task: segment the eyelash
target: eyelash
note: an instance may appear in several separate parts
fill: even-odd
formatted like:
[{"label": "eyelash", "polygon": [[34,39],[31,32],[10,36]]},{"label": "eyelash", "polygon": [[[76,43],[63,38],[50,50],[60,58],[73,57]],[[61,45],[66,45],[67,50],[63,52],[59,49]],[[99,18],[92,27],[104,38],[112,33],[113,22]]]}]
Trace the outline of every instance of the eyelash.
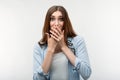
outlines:
[{"label": "eyelash", "polygon": [[64,21],[64,19],[62,18],[58,18],[62,21]]},{"label": "eyelash", "polygon": [[[50,18],[51,21],[54,21],[56,19],[54,18]],[[60,18],[57,20],[64,21],[64,19],[62,18]]]},{"label": "eyelash", "polygon": [[54,21],[56,19],[54,18],[50,18],[51,21]]}]

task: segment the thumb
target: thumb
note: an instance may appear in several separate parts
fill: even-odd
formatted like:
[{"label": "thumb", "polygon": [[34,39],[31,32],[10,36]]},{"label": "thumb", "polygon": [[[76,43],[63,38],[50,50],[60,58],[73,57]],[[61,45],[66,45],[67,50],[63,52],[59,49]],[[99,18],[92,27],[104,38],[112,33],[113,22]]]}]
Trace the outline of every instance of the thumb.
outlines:
[{"label": "thumb", "polygon": [[51,38],[50,37],[48,33],[44,33],[47,35],[47,39]]}]

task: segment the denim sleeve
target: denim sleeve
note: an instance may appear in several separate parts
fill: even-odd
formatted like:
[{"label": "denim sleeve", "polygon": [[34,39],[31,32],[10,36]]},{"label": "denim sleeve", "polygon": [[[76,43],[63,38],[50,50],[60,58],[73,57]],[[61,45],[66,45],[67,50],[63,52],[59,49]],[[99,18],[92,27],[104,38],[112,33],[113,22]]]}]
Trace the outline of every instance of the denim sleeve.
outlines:
[{"label": "denim sleeve", "polygon": [[35,44],[33,50],[33,80],[48,80],[48,76],[50,75],[44,73],[41,66],[43,59],[42,55],[43,56],[42,52],[41,54],[42,51],[38,44]]},{"label": "denim sleeve", "polygon": [[75,46],[74,44],[76,53],[75,65],[75,68],[82,77],[82,78],[86,80],[90,77],[91,73],[91,70],[89,60],[87,51],[85,43],[83,38],[78,36],[77,36],[75,40]]}]

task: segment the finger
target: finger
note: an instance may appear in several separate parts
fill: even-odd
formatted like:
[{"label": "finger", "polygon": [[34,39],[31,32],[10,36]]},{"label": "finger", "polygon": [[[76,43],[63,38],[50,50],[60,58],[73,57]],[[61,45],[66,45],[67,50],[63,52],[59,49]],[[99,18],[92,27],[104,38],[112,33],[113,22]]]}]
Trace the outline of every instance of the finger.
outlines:
[{"label": "finger", "polygon": [[47,33],[44,33],[47,35],[47,39],[51,38],[49,37],[51,36]]},{"label": "finger", "polygon": [[53,31],[58,35],[60,35],[59,31],[57,29],[53,28],[52,27],[52,31]]},{"label": "finger", "polygon": [[59,37],[56,33],[50,30],[50,31],[52,34],[53,35],[57,38],[58,37]]},{"label": "finger", "polygon": [[64,29],[62,32],[62,35],[64,35]]},{"label": "finger", "polygon": [[56,29],[57,29],[60,34],[61,34],[61,30],[58,26]]},{"label": "finger", "polygon": [[59,41],[59,38],[56,38],[54,35],[50,34],[51,37],[57,41]]}]

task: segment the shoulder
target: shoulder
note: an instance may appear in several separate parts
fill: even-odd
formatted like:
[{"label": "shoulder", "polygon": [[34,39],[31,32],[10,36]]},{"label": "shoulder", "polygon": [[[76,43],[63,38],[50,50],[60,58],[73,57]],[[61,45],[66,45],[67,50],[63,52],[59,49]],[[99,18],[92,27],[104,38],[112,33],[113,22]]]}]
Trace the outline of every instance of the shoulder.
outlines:
[{"label": "shoulder", "polygon": [[74,47],[76,47],[76,48],[80,46],[85,46],[85,41],[83,36],[78,35],[72,39],[72,44],[73,42]]},{"label": "shoulder", "polygon": [[[33,47],[33,55],[34,57],[38,57],[38,58],[41,56],[42,58],[44,54],[44,51],[45,51],[46,47],[45,45],[43,45],[41,46],[41,45],[40,46],[38,42],[35,42]],[[39,56],[39,57],[38,56]]]},{"label": "shoulder", "polygon": [[42,52],[45,47],[45,45],[42,45],[42,46],[38,43],[40,42],[35,42],[33,47],[33,51],[36,52]]},{"label": "shoulder", "polygon": [[34,45],[34,49],[41,49],[46,47],[46,44],[39,44],[39,42],[35,42]]},{"label": "shoulder", "polygon": [[76,36],[72,38],[73,37],[68,37],[68,42],[71,42],[76,45],[79,43],[80,43],[84,42],[84,38],[82,36],[78,35]]},{"label": "shoulder", "polygon": [[33,47],[33,51],[40,51],[41,49],[38,43],[39,42],[35,42]]},{"label": "shoulder", "polygon": [[73,44],[74,43],[81,42],[85,41],[84,40],[83,36],[78,35],[76,36],[72,39]]}]

